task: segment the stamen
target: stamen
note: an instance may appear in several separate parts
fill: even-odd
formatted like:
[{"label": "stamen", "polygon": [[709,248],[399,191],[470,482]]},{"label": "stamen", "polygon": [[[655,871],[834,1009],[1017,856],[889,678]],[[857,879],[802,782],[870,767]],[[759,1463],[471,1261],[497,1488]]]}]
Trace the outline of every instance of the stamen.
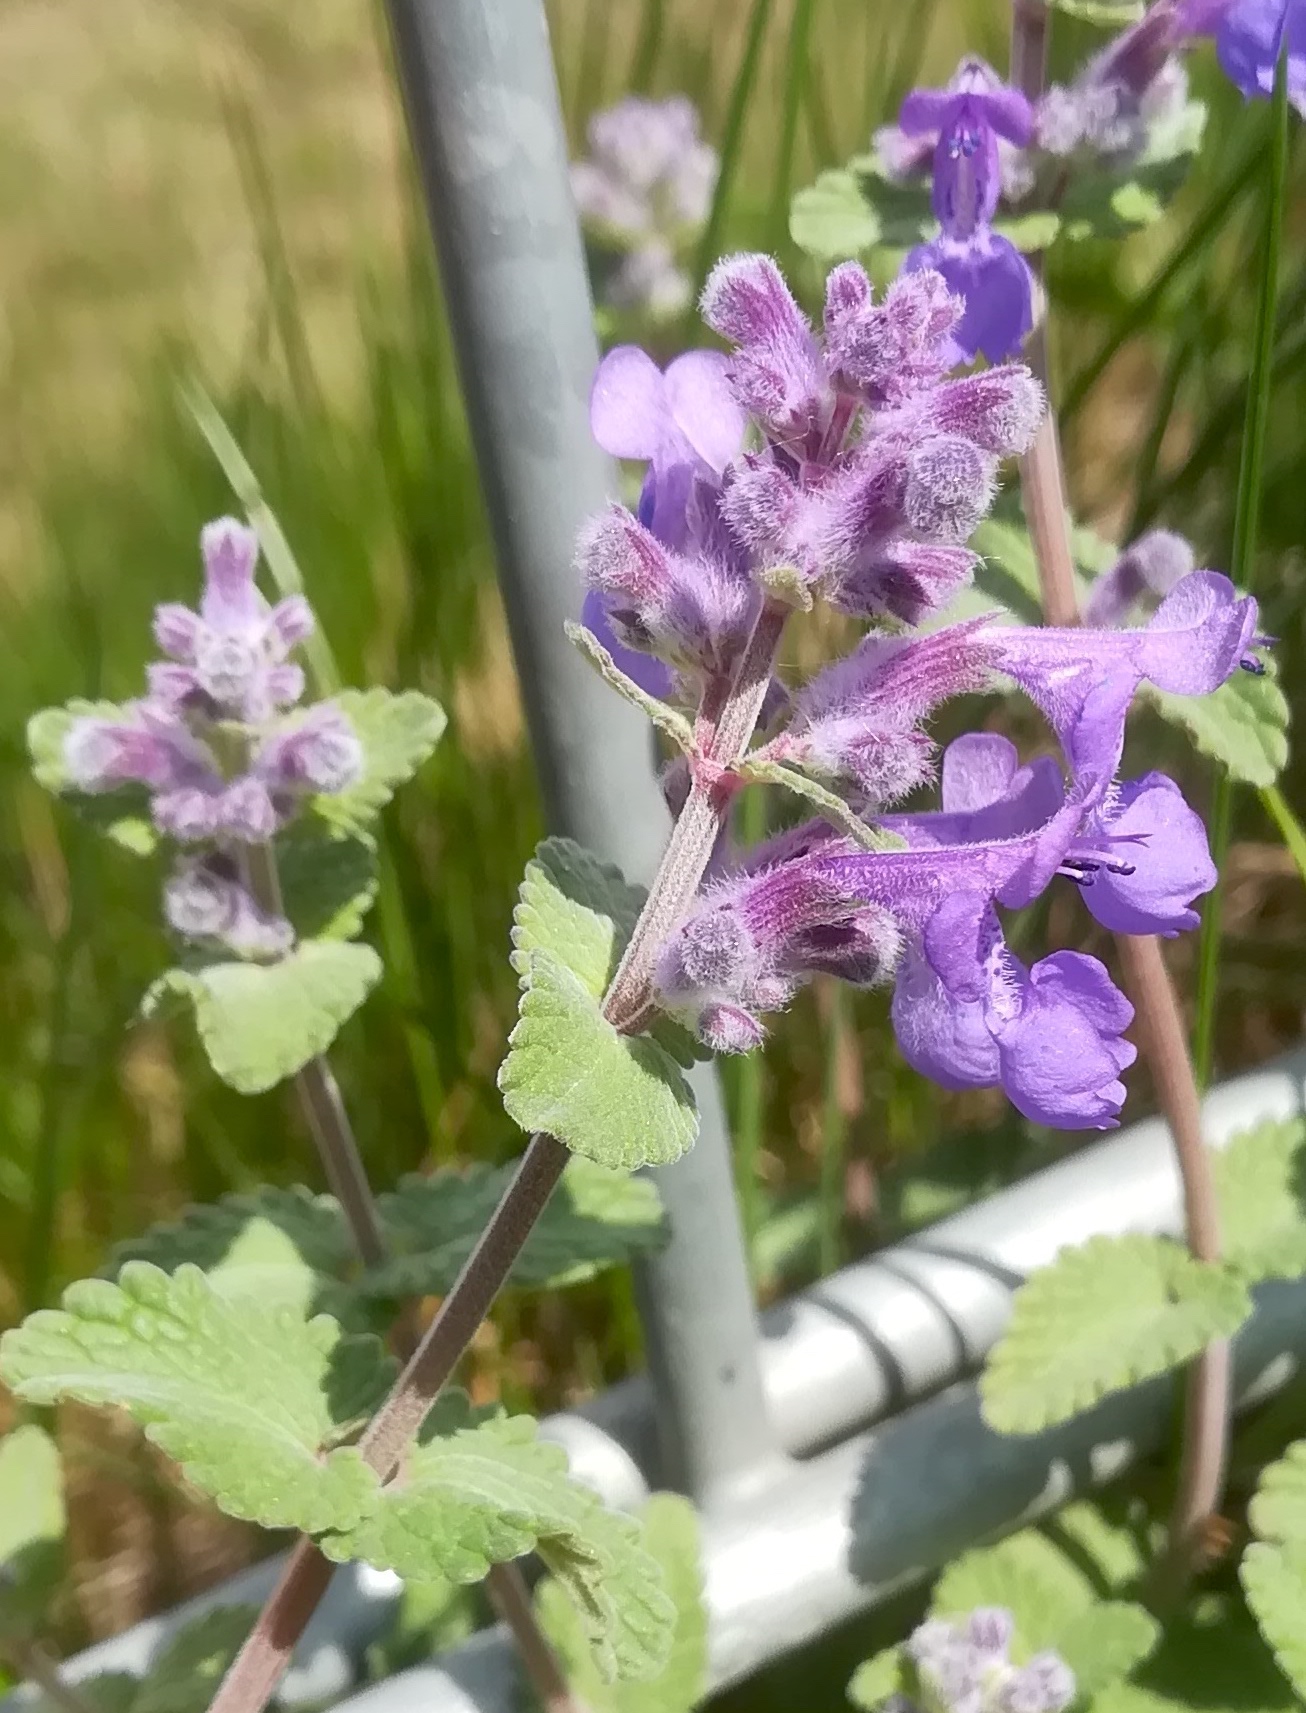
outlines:
[{"label": "stamen", "polygon": [[1086,888],[1094,884],[1095,877],[1093,873],[1076,873],[1064,865],[1058,872],[1081,888]]},{"label": "stamen", "polygon": [[1239,664],[1242,670],[1256,677],[1264,676],[1266,669],[1265,664],[1253,656],[1248,655],[1241,658]]}]

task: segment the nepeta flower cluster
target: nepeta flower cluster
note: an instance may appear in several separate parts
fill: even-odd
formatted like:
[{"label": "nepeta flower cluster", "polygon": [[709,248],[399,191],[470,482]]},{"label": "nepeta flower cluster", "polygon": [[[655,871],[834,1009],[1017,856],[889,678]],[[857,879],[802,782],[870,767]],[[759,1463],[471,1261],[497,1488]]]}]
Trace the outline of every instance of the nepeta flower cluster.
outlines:
[{"label": "nepeta flower cluster", "polygon": [[[824,820],[811,821],[714,870],[694,905],[664,943],[656,967],[656,999],[717,1052],[748,1051],[764,1038],[764,1014],[781,1009],[819,971],[865,986],[893,982],[892,1020],[904,1056],[949,1089],[1000,1087],[1029,1119],[1060,1127],[1113,1126],[1123,1102],[1132,1009],[1096,958],[1062,950],[1027,966],[1006,946],[1000,911],[1026,907],[1060,875],[1075,884],[1097,921],[1120,932],[1174,935],[1197,924],[1192,902],[1216,881],[1202,825],[1164,774],[1119,780],[1127,710],[1142,683],[1181,696],[1210,693],[1241,667],[1256,671],[1256,605],[1215,572],[1190,570],[1173,538],[1144,538],[1106,578],[1113,620],[1142,585],[1169,591],[1143,629],[1028,629],[994,615],[936,626],[976,562],[967,540],[992,500],[999,461],[1029,447],[1043,412],[1039,386],[1019,365],[949,377],[965,306],[935,270],[906,272],[877,303],[859,266],[843,263],[828,276],[822,331],[810,327],[769,258],[743,255],[720,263],[703,294],[704,319],[734,347],[731,355],[691,352],[662,371],[630,346],[605,357],[592,390],[593,431],[609,453],[648,464],[637,513],[616,504],[586,527],[578,548],[589,622],[651,693],[680,701],[710,730],[738,665],[762,629],[819,597],[872,626],[856,650],[797,689],[772,688],[762,718],[771,722],[750,761],[794,770],[838,793],[868,831],[863,842]],[[960,694],[1004,686],[1022,691],[1045,716],[1061,751],[1023,763],[1006,738],[975,733],[938,754],[928,724],[941,703]],[[697,751],[676,772],[726,795],[736,786]],[[938,780],[939,807],[902,812],[903,799]]]},{"label": "nepeta flower cluster", "polygon": [[931,1618],[917,1628],[904,1646],[918,1685],[918,1697],[896,1696],[886,1705],[886,1713],[976,1713],[1062,1713],[1075,1697],[1076,1677],[1058,1654],[1049,1650],[1036,1655],[1020,1667],[1008,1658],[1014,1632],[1012,1613],[1002,1608],[979,1608],[962,1623]]},{"label": "nepeta flower cluster", "polygon": [[241,850],[271,841],[294,818],[312,794],[340,792],[361,777],[362,747],[345,714],[328,701],[298,709],[306,680],[289,655],[314,629],[314,617],[305,598],[292,595],[271,607],[256,587],[257,537],[233,519],[220,519],[201,532],[204,584],[199,610],[166,602],[155,609],[154,637],[165,658],[147,668],[148,693],[109,718],[83,716],[72,721],[64,741],[64,763],[71,787],[95,795],[127,786],[143,787],[156,831],[185,849],[165,888],[164,909],[169,925],[184,939],[252,958],[276,957],[289,949],[294,937],[289,923],[260,906],[248,891],[242,875]]},{"label": "nepeta flower cluster", "polygon": [[1054,210],[1077,175],[1094,168],[1117,172],[1146,157],[1159,136],[1172,127],[1189,99],[1185,69],[1179,56],[1204,24],[1193,8],[1210,13],[1220,0],[1157,0],[1146,15],[1091,59],[1070,85],[1051,85],[1033,105],[978,57],[965,58],[945,90],[916,89],[903,101],[898,124],[880,129],[874,139],[881,170],[892,180],[906,183],[929,173],[939,236],[909,253],[907,268],[935,268],[966,301],[966,311],[956,335],[960,354],[968,360],[981,353],[996,362],[1017,353],[1036,313],[1033,278],[1022,255],[994,223],[1029,206]]},{"label": "nepeta flower cluster", "polygon": [[1299,114],[1306,117],[1306,4],[1301,0],[1177,0],[1183,24],[1190,33],[1213,36],[1222,69],[1247,98],[1267,98],[1273,93],[1277,65],[1286,56],[1287,96]]},{"label": "nepeta flower cluster", "polygon": [[719,165],[715,151],[700,137],[697,111],[686,97],[673,97],[660,101],[633,96],[592,117],[588,129],[590,156],[571,165],[572,189],[586,229],[600,247],[613,253],[619,260],[602,283],[602,296],[613,308],[643,310],[656,319],[675,317],[689,304],[693,287],[681,261],[687,245],[693,241],[707,220]]}]

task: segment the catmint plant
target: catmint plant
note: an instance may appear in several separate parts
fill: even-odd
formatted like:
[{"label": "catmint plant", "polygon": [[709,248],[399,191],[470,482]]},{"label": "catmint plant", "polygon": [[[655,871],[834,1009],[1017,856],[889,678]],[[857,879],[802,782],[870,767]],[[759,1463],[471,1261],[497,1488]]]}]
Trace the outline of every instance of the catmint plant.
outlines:
[{"label": "catmint plant", "polygon": [[687,97],[673,96],[658,100],[631,95],[608,110],[594,114],[588,125],[589,156],[572,163],[572,191],[596,256],[596,298],[611,311],[645,316],[655,323],[677,318],[692,301],[693,286],[685,265],[686,255],[707,221],[719,165],[715,151],[700,135],[698,113]]}]

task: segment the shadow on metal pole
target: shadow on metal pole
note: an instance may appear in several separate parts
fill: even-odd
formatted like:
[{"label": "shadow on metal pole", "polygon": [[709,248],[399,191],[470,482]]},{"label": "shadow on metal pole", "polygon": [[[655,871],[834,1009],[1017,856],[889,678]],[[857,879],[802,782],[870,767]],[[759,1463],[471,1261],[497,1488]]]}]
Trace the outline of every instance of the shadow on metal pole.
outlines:
[{"label": "shadow on metal pole", "polygon": [[[436,243],[469,419],[496,547],[501,584],[550,828],[577,839],[639,880],[650,879],[669,827],[650,763],[650,735],[642,719],[599,681],[566,641],[562,623],[578,614],[581,593],[571,559],[578,525],[616,491],[615,473],[588,433],[588,391],[598,356],[580,235],[568,179],[565,139],[542,0],[389,0],[388,8],[412,137]],[[657,1174],[674,1232],[669,1249],[639,1271],[638,1288],[658,1406],[665,1479],[702,1501],[720,1488],[762,1479],[780,1462],[758,1372],[756,1319],[730,1169],[727,1133],[716,1078],[705,1070],[694,1081],[704,1124],[698,1145],[683,1161]]]}]

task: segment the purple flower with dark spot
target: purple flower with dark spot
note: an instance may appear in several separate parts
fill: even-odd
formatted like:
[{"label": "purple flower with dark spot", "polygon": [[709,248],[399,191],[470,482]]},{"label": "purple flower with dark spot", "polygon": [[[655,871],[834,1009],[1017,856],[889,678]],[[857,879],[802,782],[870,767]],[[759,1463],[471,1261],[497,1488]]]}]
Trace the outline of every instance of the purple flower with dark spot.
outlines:
[{"label": "purple flower with dark spot", "polygon": [[1011,243],[991,227],[1002,192],[999,141],[1024,147],[1033,139],[1034,115],[1025,96],[1002,83],[982,60],[966,59],[946,90],[916,90],[905,99],[900,115],[901,130],[909,136],[938,135],[933,162],[933,208],[942,228],[938,238],[911,250],[903,266],[907,273],[932,268],[965,303],[965,312],[952,337],[967,360],[981,353],[995,363],[1016,354],[1033,324],[1033,280],[1027,263]]}]

